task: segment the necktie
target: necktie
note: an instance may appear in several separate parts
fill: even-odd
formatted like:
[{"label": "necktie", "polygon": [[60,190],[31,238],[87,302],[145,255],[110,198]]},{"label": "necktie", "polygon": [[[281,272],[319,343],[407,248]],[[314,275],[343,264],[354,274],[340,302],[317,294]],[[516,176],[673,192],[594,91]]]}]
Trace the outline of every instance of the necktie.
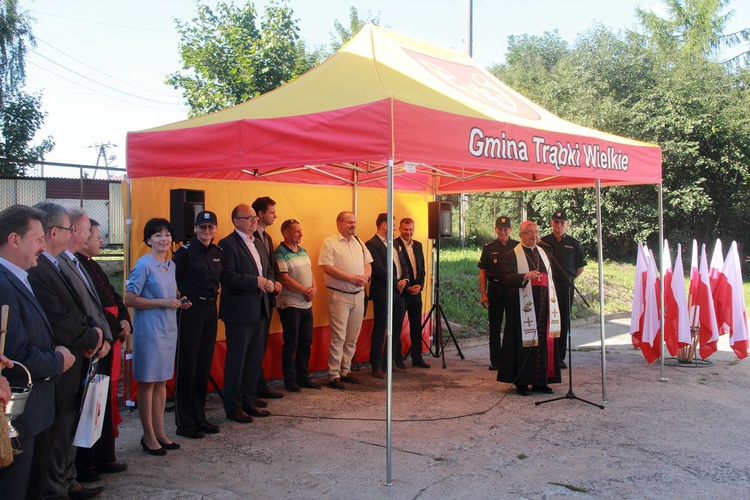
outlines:
[{"label": "necktie", "polygon": [[72,257],[75,264],[79,274],[81,277],[84,283],[91,292],[92,290],[91,286],[86,276],[84,271],[81,266],[79,261],[76,257]]}]

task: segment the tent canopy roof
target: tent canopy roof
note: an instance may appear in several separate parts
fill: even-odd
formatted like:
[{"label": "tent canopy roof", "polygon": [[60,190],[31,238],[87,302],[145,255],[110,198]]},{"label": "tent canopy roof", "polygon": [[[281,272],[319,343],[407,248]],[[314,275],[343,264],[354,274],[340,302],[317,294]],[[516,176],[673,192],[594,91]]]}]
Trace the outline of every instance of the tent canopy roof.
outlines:
[{"label": "tent canopy roof", "polygon": [[459,51],[447,49],[368,25],[339,51],[317,67],[284,86],[242,104],[204,116],[128,134],[127,163],[129,177],[166,176],[256,180],[341,185],[353,184],[386,187],[386,167],[390,158],[394,161],[394,188],[438,193],[556,188],[592,186],[598,177],[603,185],[661,183],[661,150],[656,146],[593,130],[562,120],[516,93]]}]

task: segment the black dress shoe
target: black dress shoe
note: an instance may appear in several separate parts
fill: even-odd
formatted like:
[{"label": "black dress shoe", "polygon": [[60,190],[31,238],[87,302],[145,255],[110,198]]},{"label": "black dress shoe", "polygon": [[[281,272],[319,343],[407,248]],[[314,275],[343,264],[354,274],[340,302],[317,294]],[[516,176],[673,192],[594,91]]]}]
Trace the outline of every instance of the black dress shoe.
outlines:
[{"label": "black dress shoe", "polygon": [[[297,382],[298,386],[302,388],[317,389],[317,390],[322,389],[320,385],[313,382],[308,378],[303,378],[305,379],[299,379]],[[257,404],[258,400],[256,400],[256,406],[260,406]]]},{"label": "black dress shoe", "polygon": [[269,399],[279,399],[285,397],[281,392],[274,391],[268,387],[257,391],[257,397]]},{"label": "black dress shoe", "polygon": [[268,406],[268,403],[265,401],[260,399],[256,399],[255,401],[255,405],[260,408],[264,408]]},{"label": "black dress shoe", "polygon": [[293,381],[291,382],[283,384],[285,385],[285,389],[289,392],[293,392],[297,393],[301,392],[300,386],[295,382]]},{"label": "black dress shoe", "polygon": [[163,456],[167,455],[167,451],[162,447],[155,449],[148,448],[143,438],[142,438],[140,442],[141,445],[143,449],[143,451],[151,455],[158,456]]},{"label": "black dress shoe", "polygon": [[226,414],[227,419],[237,422],[242,423],[253,423],[253,418],[245,412],[242,408],[238,407],[231,411]]},{"label": "black dress shoe", "polygon": [[93,468],[91,469],[81,469],[77,470],[77,474],[76,479],[80,482],[84,482],[88,483],[100,481],[103,477]]},{"label": "black dress shoe", "polygon": [[176,434],[180,436],[186,437],[192,439],[198,439],[203,438],[205,434],[203,430],[201,430],[199,426],[195,425],[196,426],[182,427],[176,427]]},{"label": "black dress shoe", "polygon": [[531,395],[531,390],[526,386],[518,386],[517,384],[516,389],[517,393],[523,396],[527,396]]},{"label": "black dress shoe", "polygon": [[404,360],[398,360],[394,362],[395,367],[401,370],[406,370],[407,368],[403,361]]},{"label": "black dress shoe", "polygon": [[489,370],[492,371],[498,371],[499,368],[497,364],[493,363],[492,362],[489,366]]},{"label": "black dress shoe", "polygon": [[168,450],[175,450],[180,449],[181,446],[177,443],[175,442],[170,443],[166,443],[162,441],[157,438],[157,440],[163,449]]},{"label": "black dress shoe", "polygon": [[341,381],[353,384],[360,384],[361,382],[351,374],[348,374],[344,376],[341,376]]},{"label": "black dress shoe", "polygon": [[100,473],[118,473],[127,470],[129,464],[122,462],[118,462],[114,462],[104,463],[97,463],[95,466],[95,470]]},{"label": "black dress shoe", "polygon": [[267,417],[271,415],[270,411],[260,409],[255,405],[244,405],[242,408],[244,412],[253,417]]},{"label": "black dress shoe", "polygon": [[346,388],[344,384],[339,377],[333,379],[328,382],[328,386],[331,388],[339,390],[345,390]]},{"label": "black dress shoe", "polygon": [[101,486],[92,488],[86,488],[79,484],[77,484],[68,490],[68,497],[73,500],[77,500],[84,499],[93,498],[100,494],[105,488]]},{"label": "black dress shoe", "polygon": [[422,360],[418,361],[411,362],[413,367],[426,368],[430,368],[430,365],[425,362]]},{"label": "black dress shoe", "polygon": [[548,386],[531,386],[534,391],[543,393],[548,394],[553,394],[554,390]]},{"label": "black dress shoe", "polygon": [[564,360],[561,360],[560,365],[561,369],[567,369],[568,367]]},{"label": "black dress shoe", "polygon": [[197,427],[206,434],[214,434],[219,433],[220,427],[207,421],[198,422]]}]

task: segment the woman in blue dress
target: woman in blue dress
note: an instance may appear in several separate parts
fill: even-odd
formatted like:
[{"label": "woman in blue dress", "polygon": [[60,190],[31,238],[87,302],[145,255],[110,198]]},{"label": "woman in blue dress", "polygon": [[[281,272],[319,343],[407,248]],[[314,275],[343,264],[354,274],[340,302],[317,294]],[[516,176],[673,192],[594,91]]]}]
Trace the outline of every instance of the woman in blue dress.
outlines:
[{"label": "woman in blue dress", "polygon": [[179,445],[170,440],[164,431],[164,417],[166,398],[166,382],[173,377],[177,333],[176,310],[190,305],[180,301],[177,297],[174,263],[167,257],[172,245],[172,227],[167,219],[155,218],[148,221],[144,228],[144,243],[150,247],[150,252],[137,261],[127,282],[124,301],[127,306],[134,308],[133,323],[133,376],[139,382],[137,404],[143,429],[141,444],[144,451],[152,455],[166,455],[166,450],[178,449]]}]

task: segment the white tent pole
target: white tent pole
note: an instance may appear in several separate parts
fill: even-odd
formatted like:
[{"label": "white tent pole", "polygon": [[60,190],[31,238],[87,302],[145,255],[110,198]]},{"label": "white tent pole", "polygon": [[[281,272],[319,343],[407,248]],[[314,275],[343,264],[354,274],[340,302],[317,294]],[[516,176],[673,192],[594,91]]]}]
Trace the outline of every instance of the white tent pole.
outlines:
[{"label": "white tent pole", "polygon": [[605,331],[604,289],[603,262],[602,229],[601,202],[601,190],[600,179],[595,179],[596,203],[597,231],[597,251],[599,275],[599,285],[600,327],[601,363],[602,395],[601,404],[607,404],[606,385],[606,353],[605,342],[606,338]]},{"label": "white tent pole", "polygon": [[[132,198],[131,179],[126,176],[126,186],[125,239],[124,266],[123,275],[125,283],[129,277],[131,260],[132,222]],[[135,403],[130,396],[132,356],[132,335],[128,335],[125,342],[124,349],[124,388],[126,406],[130,412],[135,405]],[[130,312],[132,318],[133,311],[131,307]],[[124,289],[119,291],[124,295]]]},{"label": "white tent pole", "polygon": [[[386,411],[386,486],[392,486],[392,375],[393,369],[392,365],[393,323],[393,285],[394,281],[393,270],[393,265],[387,265],[387,331],[386,342],[387,388]],[[393,258],[393,236],[394,232],[393,221],[393,169],[394,163],[392,157],[388,160],[387,175],[387,210],[388,218],[387,225],[388,229],[387,242],[386,262],[391,262]]]},{"label": "white tent pole", "polygon": [[664,382],[670,381],[664,375],[664,362],[665,354],[664,331],[665,306],[664,301],[665,297],[664,282],[664,264],[663,260],[664,252],[664,239],[663,216],[663,186],[661,182],[658,185],[658,213],[660,251],[659,252],[659,261],[661,265],[659,266],[660,300],[660,372],[659,381]]}]

